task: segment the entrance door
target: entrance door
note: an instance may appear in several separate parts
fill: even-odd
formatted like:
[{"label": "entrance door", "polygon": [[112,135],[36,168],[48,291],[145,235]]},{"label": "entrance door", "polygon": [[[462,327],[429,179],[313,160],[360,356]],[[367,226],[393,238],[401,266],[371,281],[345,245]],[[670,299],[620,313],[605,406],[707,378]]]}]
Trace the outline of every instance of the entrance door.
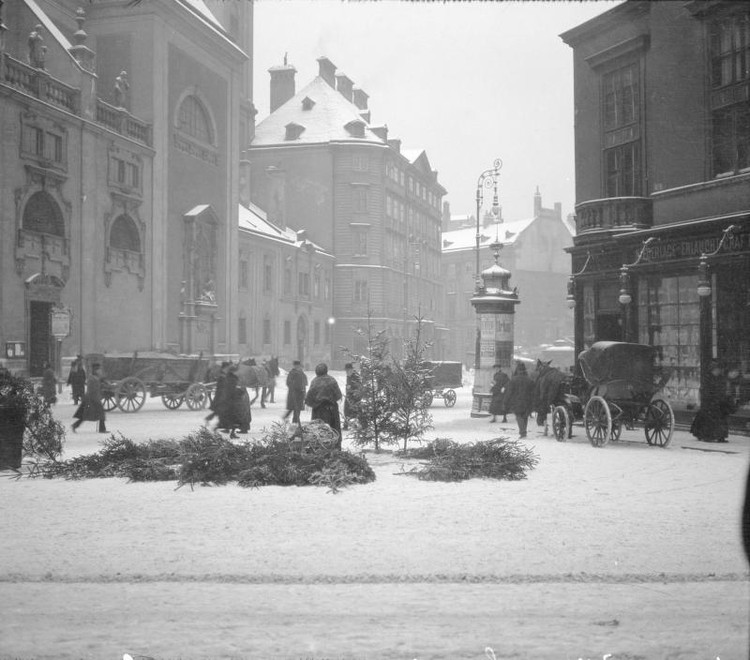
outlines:
[{"label": "entrance door", "polygon": [[50,314],[52,303],[37,301],[29,301],[29,322],[30,326],[29,347],[29,371],[31,376],[41,376],[46,362],[52,362],[51,353],[52,338],[50,332]]}]

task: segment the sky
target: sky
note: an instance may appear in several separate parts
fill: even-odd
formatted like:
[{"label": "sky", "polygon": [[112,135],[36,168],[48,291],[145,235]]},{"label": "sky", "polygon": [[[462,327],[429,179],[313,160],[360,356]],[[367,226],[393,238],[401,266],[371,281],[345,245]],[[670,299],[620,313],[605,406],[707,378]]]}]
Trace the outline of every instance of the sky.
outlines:
[{"label": "sky", "polygon": [[[560,201],[564,216],[574,212],[575,196],[573,130],[573,53],[558,35],[621,3],[600,0],[584,2],[441,2],[302,0],[256,0],[254,7],[254,99],[260,123],[269,113],[269,67],[282,64],[286,52],[289,64],[295,66],[298,92],[318,74],[317,58],[324,55],[368,94],[373,125],[388,124],[389,137],[401,139],[403,149],[424,149],[446,192],[452,214],[475,214],[477,179],[498,157],[503,161],[498,193],[505,222],[533,217],[533,196],[538,185],[546,209]],[[491,203],[491,193],[483,196],[487,210]]]}]

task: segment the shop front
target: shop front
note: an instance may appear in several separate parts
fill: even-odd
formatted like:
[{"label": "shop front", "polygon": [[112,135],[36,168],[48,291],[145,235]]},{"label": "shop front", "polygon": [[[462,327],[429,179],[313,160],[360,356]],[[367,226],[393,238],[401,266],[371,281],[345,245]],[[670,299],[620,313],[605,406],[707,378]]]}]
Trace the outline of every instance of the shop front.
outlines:
[{"label": "shop front", "polygon": [[721,219],[672,225],[613,236],[605,243],[572,249],[574,274],[570,304],[575,304],[577,353],[600,340],[619,340],[648,344],[657,347],[657,366],[664,383],[662,394],[672,405],[678,422],[689,424],[700,405],[702,384],[712,361],[718,360],[727,374],[727,391],[738,403],[738,409],[729,421],[734,432],[750,432],[750,262],[750,221],[745,218],[731,222]]}]

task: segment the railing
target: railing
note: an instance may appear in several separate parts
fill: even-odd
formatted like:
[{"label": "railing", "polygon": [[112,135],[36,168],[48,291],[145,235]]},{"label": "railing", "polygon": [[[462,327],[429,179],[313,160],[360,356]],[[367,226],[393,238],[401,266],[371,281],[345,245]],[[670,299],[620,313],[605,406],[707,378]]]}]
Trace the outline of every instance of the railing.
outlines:
[{"label": "railing", "polygon": [[3,81],[7,84],[50,104],[54,105],[74,114],[78,113],[80,94],[79,90],[64,83],[51,76],[47,71],[30,66],[5,54],[3,58],[4,66]]},{"label": "railing", "polygon": [[151,129],[150,125],[136,118],[123,108],[118,108],[111,105],[101,99],[97,99],[96,108],[96,121],[113,130],[144,144],[150,145],[151,141]]},{"label": "railing", "polygon": [[575,206],[577,232],[579,236],[588,232],[607,230],[631,228],[646,228],[653,225],[652,202],[650,198],[638,197],[617,197],[586,201]]}]

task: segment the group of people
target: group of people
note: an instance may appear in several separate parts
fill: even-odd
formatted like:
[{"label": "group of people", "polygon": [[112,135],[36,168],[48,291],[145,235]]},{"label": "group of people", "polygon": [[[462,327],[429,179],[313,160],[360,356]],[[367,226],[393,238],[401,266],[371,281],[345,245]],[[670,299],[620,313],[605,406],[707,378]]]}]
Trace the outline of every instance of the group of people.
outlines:
[{"label": "group of people", "polygon": [[495,423],[498,416],[502,415],[502,422],[507,422],[507,414],[511,412],[515,416],[519,430],[519,437],[524,438],[527,434],[528,420],[533,410],[535,395],[535,384],[528,375],[526,365],[522,362],[518,362],[516,369],[511,377],[502,371],[502,365],[494,364],[493,384],[491,388],[490,416],[490,423]]}]

